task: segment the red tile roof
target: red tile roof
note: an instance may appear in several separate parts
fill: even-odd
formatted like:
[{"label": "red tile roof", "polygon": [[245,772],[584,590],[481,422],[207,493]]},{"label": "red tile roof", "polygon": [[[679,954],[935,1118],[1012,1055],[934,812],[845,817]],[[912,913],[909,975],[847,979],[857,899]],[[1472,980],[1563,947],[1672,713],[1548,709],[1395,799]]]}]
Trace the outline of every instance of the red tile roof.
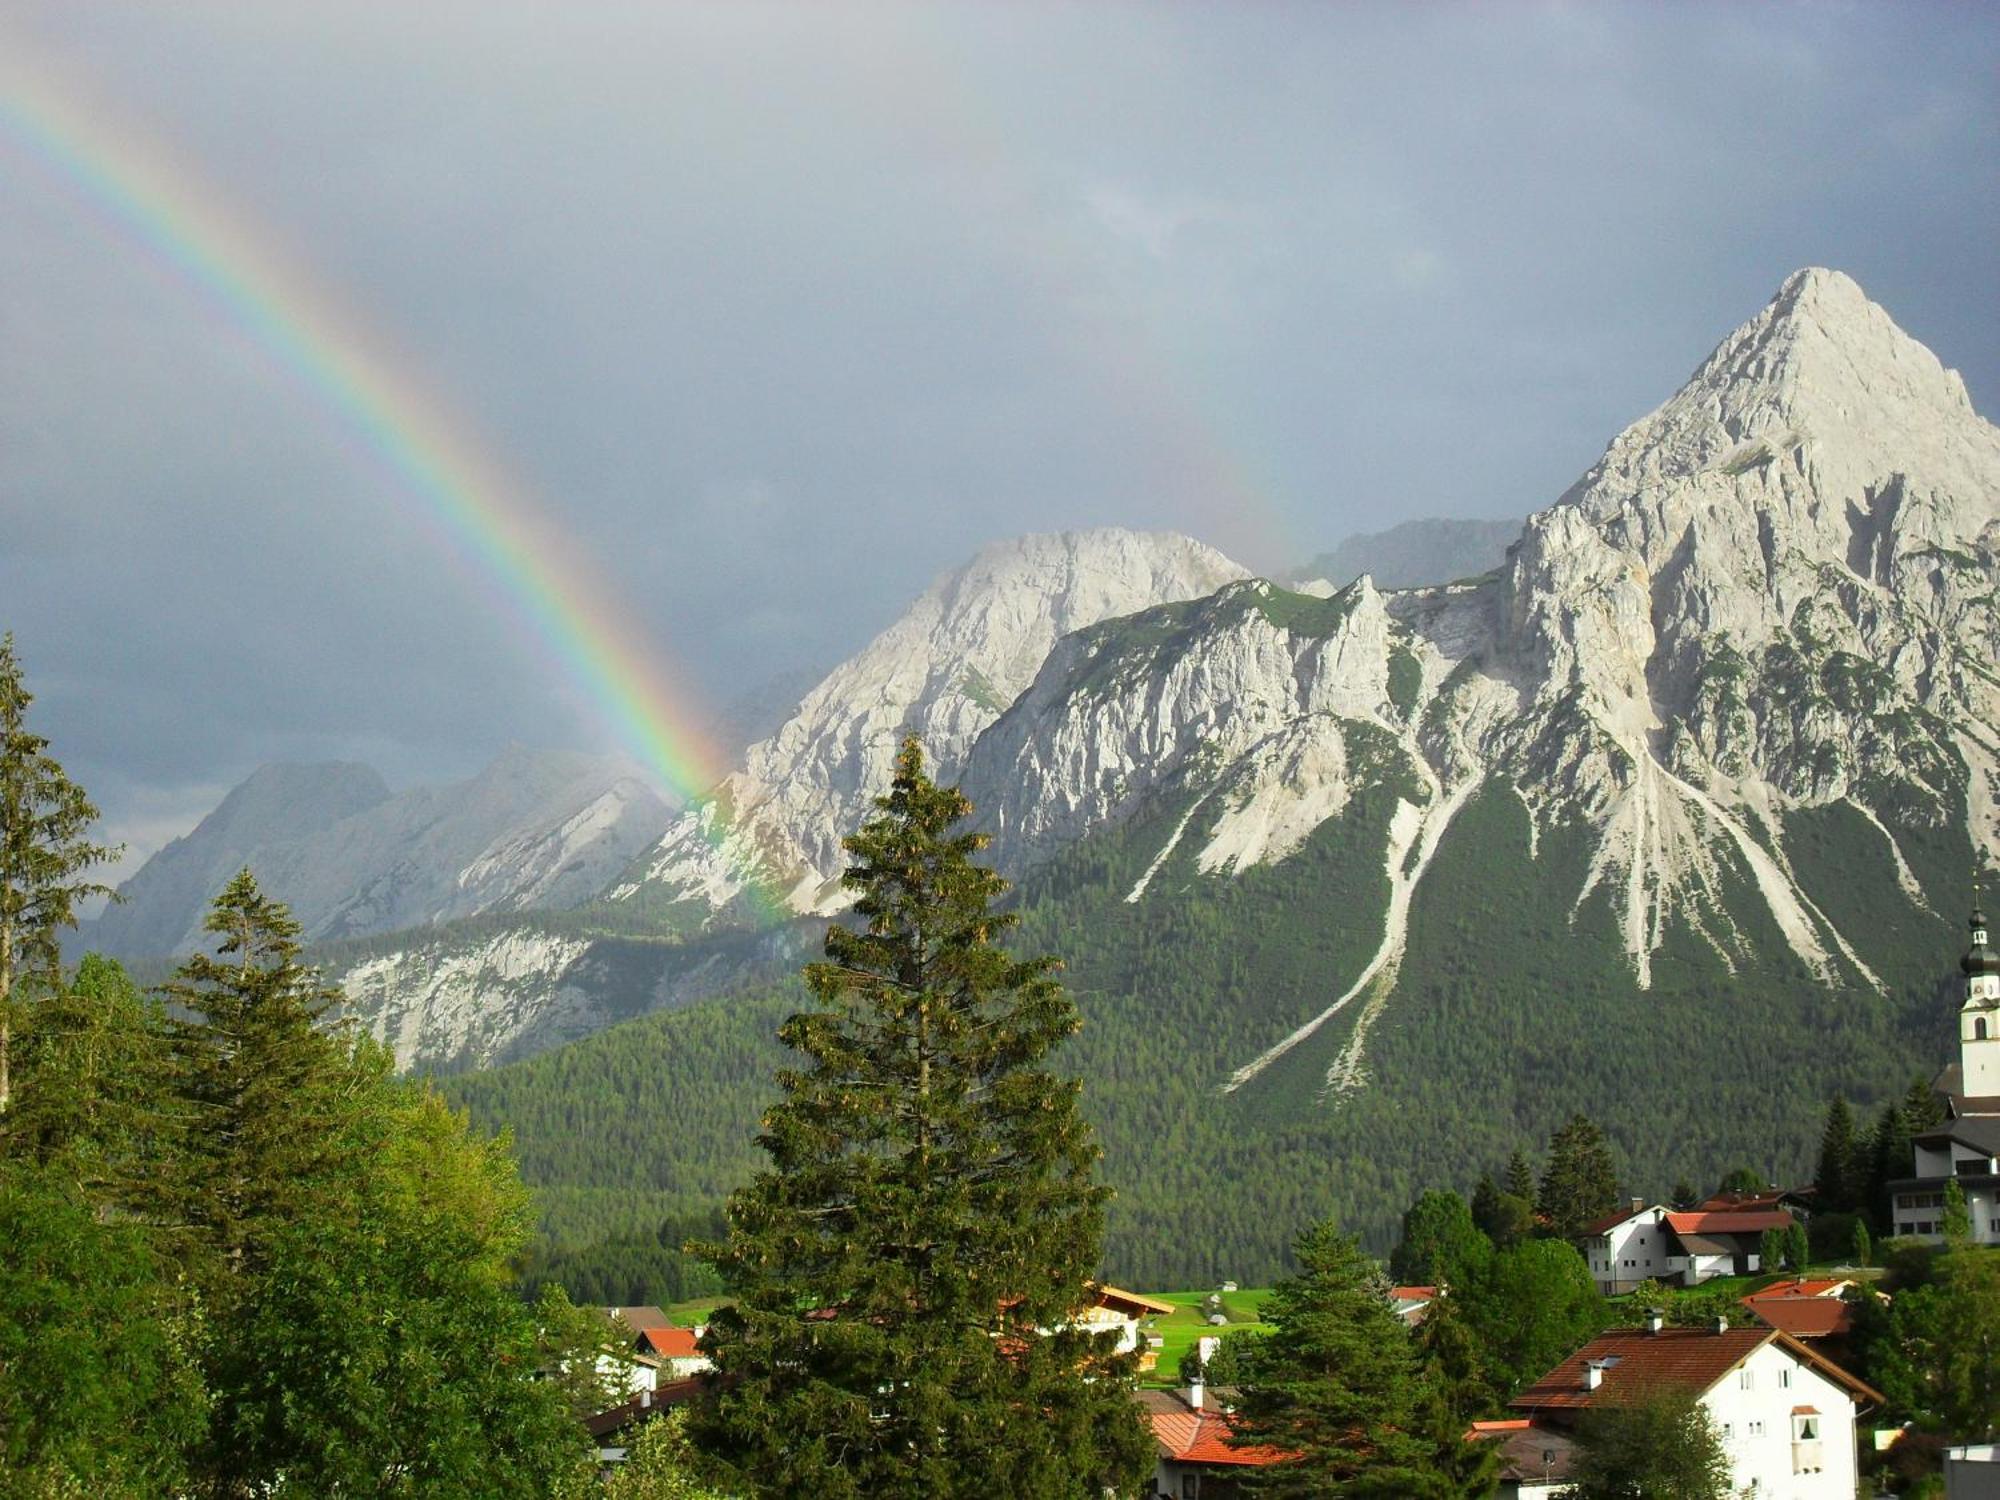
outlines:
[{"label": "red tile roof", "polygon": [[670,1326],[644,1328],[638,1331],[637,1340],[643,1348],[663,1358],[695,1358],[700,1356],[694,1330]]},{"label": "red tile roof", "polygon": [[1788,1229],[1795,1221],[1792,1214],[1785,1209],[1755,1209],[1678,1212],[1668,1212],[1665,1217],[1668,1225],[1676,1234],[1712,1235],[1725,1234],[1760,1233],[1767,1229]]},{"label": "red tile roof", "polygon": [[1231,1420],[1219,1410],[1190,1408],[1177,1393],[1146,1391],[1137,1393],[1140,1404],[1151,1425],[1160,1457],[1174,1462],[1259,1467],[1275,1464],[1288,1456],[1283,1450],[1263,1445],[1236,1445],[1230,1441]]},{"label": "red tile roof", "polygon": [[1853,1310],[1849,1304],[1836,1298],[1820,1296],[1754,1296],[1741,1299],[1745,1306],[1761,1321],[1796,1338],[1809,1339],[1843,1335],[1852,1330]]},{"label": "red tile roof", "polygon": [[1438,1293],[1437,1287],[1417,1285],[1392,1287],[1392,1295],[1396,1301],[1425,1301],[1434,1300]]},{"label": "red tile roof", "polygon": [[[1776,1341],[1796,1358],[1865,1401],[1882,1402],[1880,1394],[1782,1331],[1752,1326],[1716,1333],[1708,1329],[1664,1328],[1655,1334],[1642,1329],[1611,1330],[1591,1341],[1514,1398],[1510,1407],[1531,1412],[1585,1409],[1599,1401],[1621,1399],[1649,1390],[1679,1390],[1694,1394],[1704,1393],[1765,1343]],[[1604,1362],[1602,1381],[1596,1390],[1584,1390],[1583,1373],[1588,1362]]]},{"label": "red tile roof", "polygon": [[1853,1283],[1846,1278],[1832,1278],[1814,1279],[1797,1278],[1768,1286],[1746,1296],[1744,1302],[1773,1298],[1837,1298],[1842,1290]]}]

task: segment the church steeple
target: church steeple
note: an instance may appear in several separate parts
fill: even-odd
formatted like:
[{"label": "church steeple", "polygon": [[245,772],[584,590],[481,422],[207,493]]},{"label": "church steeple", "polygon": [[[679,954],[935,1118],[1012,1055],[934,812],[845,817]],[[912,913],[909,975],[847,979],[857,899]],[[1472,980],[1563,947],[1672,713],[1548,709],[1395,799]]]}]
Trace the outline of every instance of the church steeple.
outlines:
[{"label": "church steeple", "polygon": [[2000,954],[1990,945],[1986,918],[1980,906],[1975,879],[1974,908],[1970,918],[1971,942],[1959,965],[1965,977],[1965,999],[1961,1009],[1961,1086],[1965,1095],[1981,1097],[2000,1095]]}]

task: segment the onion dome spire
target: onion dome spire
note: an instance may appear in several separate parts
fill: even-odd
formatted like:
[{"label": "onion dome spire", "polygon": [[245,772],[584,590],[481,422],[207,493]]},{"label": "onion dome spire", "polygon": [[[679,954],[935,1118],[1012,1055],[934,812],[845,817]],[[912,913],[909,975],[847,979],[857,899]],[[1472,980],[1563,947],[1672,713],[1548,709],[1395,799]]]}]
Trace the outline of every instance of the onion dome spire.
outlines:
[{"label": "onion dome spire", "polygon": [[1987,919],[1980,904],[1977,875],[1974,877],[1974,904],[1969,923],[1971,934],[1971,944],[1961,961],[1962,972],[1969,978],[1988,976],[2000,976],[2000,953],[1989,944]]}]

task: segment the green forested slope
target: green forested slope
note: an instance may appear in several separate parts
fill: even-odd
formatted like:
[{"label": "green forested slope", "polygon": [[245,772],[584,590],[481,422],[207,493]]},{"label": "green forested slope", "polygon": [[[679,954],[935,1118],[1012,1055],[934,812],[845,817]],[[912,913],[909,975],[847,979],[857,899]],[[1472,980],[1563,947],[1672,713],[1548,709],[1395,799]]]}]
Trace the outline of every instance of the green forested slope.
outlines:
[{"label": "green forested slope", "polygon": [[[1072,848],[1018,889],[1022,947],[1061,953],[1086,1026],[1064,1055],[1083,1078],[1114,1188],[1106,1272],[1139,1285],[1257,1284],[1279,1272],[1297,1228],[1331,1212],[1383,1250],[1401,1211],[1423,1187],[1466,1187],[1581,1108],[1606,1126],[1632,1192],[1660,1193],[1680,1175],[1702,1183],[1741,1163],[1783,1178],[1806,1174],[1825,1097],[1838,1088],[1866,1106],[1941,1062],[1950,1036],[1950,975],[1969,851],[1963,835],[1897,834],[1932,911],[1903,894],[1880,833],[1844,807],[1793,815],[1785,851],[1813,899],[1846,930],[1891,993],[1877,996],[1852,973],[1834,989],[1817,982],[1784,944],[1739,870],[1721,901],[1742,937],[1728,966],[1706,939],[1676,923],[1642,992],[1618,944],[1604,897],[1575,905],[1587,862],[1582,832],[1545,831],[1531,855],[1526,810],[1509,787],[1494,782],[1461,810],[1415,896],[1407,954],[1393,994],[1363,998],[1238,1094],[1219,1092],[1229,1073],[1344,991],[1381,938],[1384,837],[1396,796],[1423,794],[1389,761],[1380,780],[1288,860],[1232,878],[1198,875],[1189,849],[1176,850],[1136,905],[1124,899],[1185,811],[1172,803]],[[797,997],[784,990],[636,1020],[562,1050],[448,1085],[482,1121],[510,1124],[567,1281],[617,1263],[624,1278],[671,1277],[658,1296],[695,1284],[659,1244],[677,1242],[759,1159],[751,1137],[779,1052],[771,1033]],[[1362,1088],[1326,1098],[1324,1072],[1374,998]]]}]

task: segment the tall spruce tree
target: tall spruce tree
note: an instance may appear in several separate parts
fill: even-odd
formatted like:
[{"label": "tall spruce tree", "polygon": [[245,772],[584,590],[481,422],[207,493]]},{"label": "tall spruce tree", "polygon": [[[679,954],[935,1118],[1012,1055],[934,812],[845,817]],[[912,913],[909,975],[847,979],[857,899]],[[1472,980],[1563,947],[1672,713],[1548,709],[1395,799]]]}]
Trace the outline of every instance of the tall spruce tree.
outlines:
[{"label": "tall spruce tree", "polygon": [[1510,1155],[1505,1175],[1505,1188],[1507,1193],[1533,1204],[1536,1196],[1536,1181],[1527,1157],[1521,1149],[1516,1148]]},{"label": "tall spruce tree", "polygon": [[834,924],[805,980],[823,1008],[792,1016],[779,1034],[806,1062],[783,1071],[759,1141],[771,1165],[730,1200],[727,1242],[710,1251],[737,1301],[713,1320],[707,1342],[719,1372],[692,1420],[694,1438],[758,1492],[820,1496],[1095,1496],[1136,1484],[1151,1449],[1129,1396],[1134,1362],[1075,1322],[1090,1300],[1108,1192],[1093,1181],[1097,1149],[1078,1107],[1078,1084],[1041,1066],[1079,1021],[1048,957],[1016,959],[995,943],[1015,919],[993,909],[1005,882],[971,860],[984,836],[956,830],[971,808],[960,792],[933,784],[914,739],[904,742],[879,816],[846,841],[858,928]]},{"label": "tall spruce tree", "polygon": [[174,1189],[180,1222],[191,1232],[197,1250],[207,1252],[209,1290],[222,1297],[240,1294],[260,1272],[273,1228],[309,1215],[340,1157],[357,1146],[343,1131],[358,1096],[348,1085],[347,1048],[317,1024],[341,996],[299,960],[298,926],[283,904],[266,897],[246,868],[217,896],[203,925],[217,940],[216,953],[195,953],[165,991],[189,1016],[174,1027],[178,1087],[188,1130]]},{"label": "tall spruce tree", "polygon": [[1276,1448],[1286,1457],[1270,1466],[1246,1470],[1242,1483],[1252,1493],[1292,1497],[1369,1496],[1443,1497],[1460,1493],[1440,1459],[1431,1396],[1414,1342],[1393,1311],[1378,1267],[1329,1220],[1303,1232],[1294,1250],[1300,1273],[1276,1286],[1260,1311],[1274,1331],[1244,1344],[1238,1357],[1237,1440]]},{"label": "tall spruce tree", "polygon": [[26,728],[26,711],[31,701],[10,633],[0,637],[0,1116],[10,1108],[13,1091],[12,1040],[21,1003],[39,993],[53,993],[60,985],[60,931],[75,924],[77,903],[108,890],[87,877],[87,871],[116,857],[117,851],[87,838],[98,811],[48,751],[48,740]]},{"label": "tall spruce tree", "polygon": [[1847,1212],[1855,1207],[1862,1193],[1860,1154],[1852,1113],[1843,1094],[1836,1093],[1829,1105],[1823,1127],[1815,1179],[1815,1210],[1822,1212]]},{"label": "tall spruce tree", "polygon": [[1549,1158],[1539,1186],[1536,1207],[1555,1236],[1566,1239],[1579,1235],[1584,1225],[1610,1211],[1617,1203],[1616,1170],[1609,1148],[1599,1127],[1583,1113],[1577,1113],[1551,1136]]}]

